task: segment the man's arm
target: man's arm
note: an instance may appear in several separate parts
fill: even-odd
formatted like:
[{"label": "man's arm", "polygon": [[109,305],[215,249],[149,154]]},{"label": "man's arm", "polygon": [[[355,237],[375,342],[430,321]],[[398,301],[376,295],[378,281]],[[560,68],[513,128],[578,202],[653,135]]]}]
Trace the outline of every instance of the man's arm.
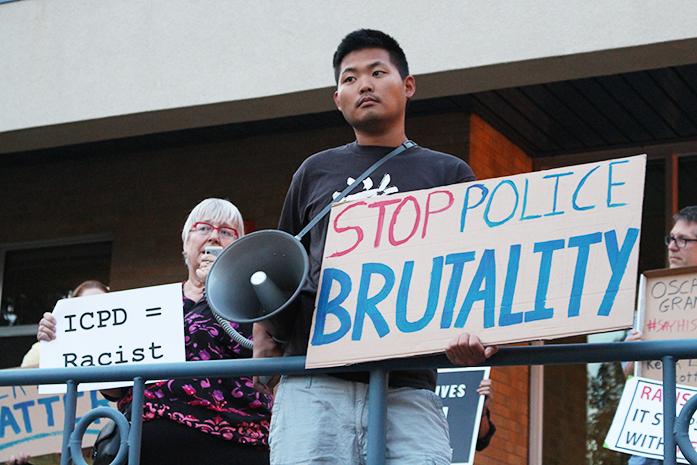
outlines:
[{"label": "man's arm", "polygon": [[[635,362],[633,361],[630,361],[622,363],[623,372],[626,378],[634,374]],[[642,337],[641,332],[635,329],[632,329],[625,338],[625,342],[640,341]]]},{"label": "man's arm", "polygon": [[[285,198],[279,221],[278,229],[295,235],[302,229],[299,211],[299,202],[300,186],[302,175],[299,169],[293,176],[290,186]],[[253,358],[257,358],[278,357],[283,355],[283,348],[272,337],[261,324],[254,323],[252,331],[253,347]],[[254,384],[256,389],[271,395],[273,389],[280,379],[280,375],[275,375],[270,377],[253,377]]]}]

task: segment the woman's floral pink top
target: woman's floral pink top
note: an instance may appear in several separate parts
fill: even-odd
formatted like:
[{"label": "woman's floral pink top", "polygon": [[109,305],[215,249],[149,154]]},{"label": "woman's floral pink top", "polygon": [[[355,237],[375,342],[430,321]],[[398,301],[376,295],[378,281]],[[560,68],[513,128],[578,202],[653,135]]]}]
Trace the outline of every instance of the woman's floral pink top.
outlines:
[{"label": "woman's floral pink top", "polygon": [[[254,390],[251,377],[234,378],[208,378],[168,380],[145,385],[143,421],[162,418],[178,422],[202,432],[240,443],[261,446],[267,446],[272,399]],[[204,298],[196,302],[184,297],[183,301],[184,313],[186,357],[187,361],[247,358],[251,356],[251,352],[243,348],[229,337],[214,319],[212,312]],[[131,391],[118,402],[119,409],[123,411],[131,404]],[[251,325],[230,324],[247,337],[251,332]]]}]

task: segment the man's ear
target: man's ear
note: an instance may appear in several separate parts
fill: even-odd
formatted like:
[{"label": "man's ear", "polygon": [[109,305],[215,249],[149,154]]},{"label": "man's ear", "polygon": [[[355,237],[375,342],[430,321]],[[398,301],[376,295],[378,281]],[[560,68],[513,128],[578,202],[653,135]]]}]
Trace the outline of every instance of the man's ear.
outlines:
[{"label": "man's ear", "polygon": [[410,99],[415,95],[416,89],[416,84],[415,79],[412,75],[408,75],[404,80],[405,92],[406,98]]},{"label": "man's ear", "polygon": [[342,111],[341,107],[339,103],[338,91],[335,91],[333,95],[333,99],[336,107],[340,112]]}]

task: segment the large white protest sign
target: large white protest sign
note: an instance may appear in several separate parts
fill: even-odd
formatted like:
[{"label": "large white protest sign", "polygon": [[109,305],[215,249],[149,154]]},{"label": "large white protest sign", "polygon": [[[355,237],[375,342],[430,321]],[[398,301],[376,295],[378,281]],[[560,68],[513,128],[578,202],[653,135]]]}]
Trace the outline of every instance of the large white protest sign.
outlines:
[{"label": "large white protest sign", "polygon": [[494,344],[559,337],[625,328],[632,325],[646,157],[633,157],[341,203],[332,207],[308,349],[307,368],[330,366],[443,351],[452,336],[464,331],[478,334],[484,343]]},{"label": "large white protest sign", "polygon": [[[685,267],[681,268],[654,270],[643,273],[640,281],[638,324],[644,340],[690,339],[697,337],[697,267]],[[697,359],[678,360],[676,364],[676,379],[678,383],[697,387]],[[644,361],[636,364],[636,375],[643,377],[662,381],[662,361]]]},{"label": "large white protest sign", "polygon": [[[39,395],[36,386],[15,386],[13,387],[0,387],[0,462],[6,462],[12,455],[29,454],[34,457],[46,454],[60,452],[62,444],[62,439],[64,416],[64,395]],[[94,408],[109,404],[94,390],[88,393],[78,393],[76,412],[78,418]],[[91,446],[104,423],[104,420],[97,420],[87,429],[83,439],[83,447]]]},{"label": "large white protest sign", "polygon": [[[141,364],[185,361],[184,330],[181,284],[169,284],[159,286],[60,300],[52,312],[57,321],[56,340],[49,342],[42,342],[40,348],[40,368],[99,366],[117,366],[127,364]],[[108,382],[104,383],[86,383],[78,385],[80,390],[90,390],[132,385],[132,382]],[[66,392],[66,385],[41,385],[40,393]]]},{"label": "large white protest sign", "polygon": [[[654,380],[636,377],[631,377],[627,381],[610,429],[605,440],[604,447],[621,452],[662,460],[664,451],[663,412],[663,384]],[[679,415],[683,407],[691,397],[697,393],[697,389],[678,385],[676,393],[676,414]],[[697,426],[691,420],[689,428],[689,436],[692,444],[697,444]],[[677,457],[681,463],[688,463],[678,448]]]},{"label": "large white protest sign", "polygon": [[469,465],[473,464],[482,412],[484,405],[484,397],[478,394],[477,389],[481,381],[488,378],[490,371],[489,367],[438,369],[438,379],[435,391],[442,399],[443,409],[448,422],[450,442],[452,452],[452,465]]}]

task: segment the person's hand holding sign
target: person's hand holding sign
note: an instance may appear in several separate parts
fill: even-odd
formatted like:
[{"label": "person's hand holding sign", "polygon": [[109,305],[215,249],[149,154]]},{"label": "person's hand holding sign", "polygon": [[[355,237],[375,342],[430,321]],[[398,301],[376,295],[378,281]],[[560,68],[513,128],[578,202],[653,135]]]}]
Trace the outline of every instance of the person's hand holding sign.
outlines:
[{"label": "person's hand holding sign", "polygon": [[459,335],[450,342],[447,347],[445,353],[449,360],[455,365],[468,366],[478,365],[482,363],[487,359],[495,354],[498,350],[498,346],[484,346],[480,340],[476,335],[464,332]]},{"label": "person's hand holding sign", "polygon": [[206,246],[204,254],[201,255],[198,265],[195,271],[196,276],[202,283],[205,282],[211,267],[213,263],[216,259],[218,255],[223,251],[223,247],[219,246],[217,247],[211,246]]},{"label": "person's hand holding sign", "polygon": [[54,316],[50,312],[45,312],[42,318],[39,323],[37,333],[37,340],[42,341],[48,342],[56,339],[56,321]]}]

